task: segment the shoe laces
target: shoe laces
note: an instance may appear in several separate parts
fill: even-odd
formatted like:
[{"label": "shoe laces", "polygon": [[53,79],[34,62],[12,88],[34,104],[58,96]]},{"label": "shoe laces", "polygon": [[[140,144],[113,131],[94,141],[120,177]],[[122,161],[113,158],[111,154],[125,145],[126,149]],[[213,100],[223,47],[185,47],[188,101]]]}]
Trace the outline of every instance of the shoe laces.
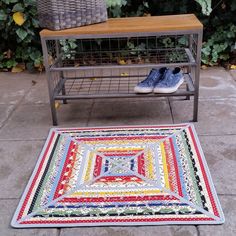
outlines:
[{"label": "shoe laces", "polygon": [[161,84],[167,85],[169,80],[169,76],[170,78],[172,73],[170,70],[171,69],[166,69],[162,76],[161,76],[160,80],[159,80]]},{"label": "shoe laces", "polygon": [[[157,71],[154,69],[152,69],[148,76],[145,80],[141,81],[141,84],[147,83],[148,85],[152,85],[153,83],[156,79],[156,76],[155,78],[154,73],[157,74]],[[152,75],[153,73],[153,77]]]}]

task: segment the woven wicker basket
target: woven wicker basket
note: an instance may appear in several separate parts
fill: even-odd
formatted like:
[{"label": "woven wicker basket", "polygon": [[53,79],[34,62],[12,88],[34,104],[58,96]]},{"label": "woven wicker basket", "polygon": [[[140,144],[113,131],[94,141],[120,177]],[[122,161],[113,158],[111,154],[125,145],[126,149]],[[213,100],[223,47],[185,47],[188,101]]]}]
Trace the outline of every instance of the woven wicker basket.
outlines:
[{"label": "woven wicker basket", "polygon": [[102,22],[107,20],[107,11],[106,7],[105,0],[37,0],[38,12],[39,20],[41,28],[47,28],[53,30],[58,30],[77,27],[81,26]]}]

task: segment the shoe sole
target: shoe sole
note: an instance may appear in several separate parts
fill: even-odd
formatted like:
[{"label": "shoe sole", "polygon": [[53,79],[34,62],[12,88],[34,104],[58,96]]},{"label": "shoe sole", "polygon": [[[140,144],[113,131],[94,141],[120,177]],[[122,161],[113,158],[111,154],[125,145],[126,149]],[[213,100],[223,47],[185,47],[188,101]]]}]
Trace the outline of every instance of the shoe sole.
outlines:
[{"label": "shoe sole", "polygon": [[184,81],[184,78],[181,78],[177,85],[173,87],[169,88],[154,88],[153,92],[156,93],[173,93],[177,91],[180,86],[181,86]]},{"label": "shoe sole", "polygon": [[153,88],[147,88],[135,87],[134,90],[135,93],[143,93],[141,94],[149,93],[153,92]]}]

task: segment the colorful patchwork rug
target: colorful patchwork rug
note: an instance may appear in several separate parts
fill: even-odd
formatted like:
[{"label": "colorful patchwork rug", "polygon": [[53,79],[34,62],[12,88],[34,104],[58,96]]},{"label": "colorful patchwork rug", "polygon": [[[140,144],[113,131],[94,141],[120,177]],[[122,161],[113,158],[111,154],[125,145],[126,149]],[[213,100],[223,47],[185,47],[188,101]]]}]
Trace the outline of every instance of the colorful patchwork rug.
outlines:
[{"label": "colorful patchwork rug", "polygon": [[33,173],[20,202],[12,221],[12,226],[17,228],[36,227],[102,226],[109,225],[152,225],[175,224],[220,224],[224,222],[224,216],[213,185],[208,168],[193,125],[189,124],[182,124],[178,125],[112,127],[82,128],[56,128],[51,130]]}]

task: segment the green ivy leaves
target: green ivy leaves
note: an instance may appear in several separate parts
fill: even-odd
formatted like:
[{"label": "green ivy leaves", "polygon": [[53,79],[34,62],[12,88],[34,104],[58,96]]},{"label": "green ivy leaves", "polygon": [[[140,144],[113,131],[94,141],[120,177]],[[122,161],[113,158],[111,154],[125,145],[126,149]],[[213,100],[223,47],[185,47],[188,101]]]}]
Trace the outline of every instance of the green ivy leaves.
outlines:
[{"label": "green ivy leaves", "polygon": [[18,0],[2,0],[2,2],[7,4],[14,3],[18,2]]},{"label": "green ivy leaves", "polygon": [[120,17],[121,15],[121,11],[122,11],[121,7],[126,5],[127,4],[127,0],[106,0],[107,8],[108,6],[109,10],[111,13],[113,17]]},{"label": "green ivy leaves", "polygon": [[18,3],[16,4],[15,4],[12,10],[14,12],[24,12],[24,8],[22,3]]},{"label": "green ivy leaves", "polygon": [[[121,11],[121,7],[127,5],[128,1],[126,0],[106,0],[107,7],[111,10],[114,17],[120,16]],[[194,0],[201,5],[202,9],[202,13],[206,15],[210,15],[210,14],[212,10],[211,4],[211,0]],[[144,7],[148,7],[148,1],[143,1],[143,5]]]},{"label": "green ivy leaves", "polygon": [[16,33],[18,36],[22,41],[26,38],[28,34],[27,31],[21,28],[18,28],[16,31]]},{"label": "green ivy leaves", "polygon": [[112,7],[126,5],[127,1],[125,0],[106,0],[107,7]]},{"label": "green ivy leaves", "polygon": [[7,15],[5,11],[4,10],[0,10],[0,21],[6,21],[7,19]]},{"label": "green ivy leaves", "polygon": [[219,27],[203,45],[202,52],[202,62],[205,64],[213,66],[213,65],[217,65],[220,61],[224,61],[228,60],[232,51],[233,50],[232,45],[234,45],[236,36],[236,26],[231,23],[224,26]]},{"label": "green ivy leaves", "polygon": [[[0,36],[1,40],[0,45],[0,68],[11,68],[20,63],[25,64],[30,69],[42,67],[42,56],[39,35],[39,23],[37,17],[36,0],[0,0]],[[202,54],[202,62],[209,65],[215,65],[222,61],[228,60],[233,50],[236,50],[235,46],[236,30],[235,20],[236,8],[236,1],[232,0],[224,1],[225,9],[223,12],[218,9],[221,9],[221,4],[218,4],[216,9],[216,3],[211,3],[211,0],[194,0],[198,2],[202,8],[202,13],[208,16],[211,12],[211,17],[202,16],[201,12],[195,11],[204,20],[204,25],[210,28],[209,33],[205,32],[206,41],[203,45]],[[188,0],[182,1],[186,4],[173,4],[174,0],[170,1],[150,0],[106,0],[107,5],[111,16],[115,17],[124,16],[142,16],[149,13],[151,10],[151,3],[156,1],[161,3],[162,10],[162,14],[176,14],[176,5],[182,13],[190,11],[187,3],[191,4],[195,2]],[[76,50],[76,45],[73,41],[61,42],[62,46],[65,51],[69,48],[71,51]],[[17,25],[13,19],[13,14],[18,12],[24,15],[24,21],[21,25]],[[181,44],[186,44],[186,38],[181,38],[179,42]],[[168,46],[172,45],[168,38],[167,40],[162,42]],[[224,24],[221,28],[217,25],[221,25]],[[213,7],[215,11],[211,11]],[[128,46],[132,48],[132,44]]]},{"label": "green ivy leaves", "polygon": [[0,43],[0,68],[6,68],[10,69],[18,65],[24,65],[30,69],[32,69],[36,66],[42,68],[42,57],[40,41],[39,34],[39,23],[37,19],[36,0],[2,0],[0,3],[0,38],[3,39]]},{"label": "green ivy leaves", "polygon": [[194,0],[197,2],[201,5],[202,9],[202,13],[206,15],[210,15],[211,11],[212,11],[211,4],[211,0]]}]

